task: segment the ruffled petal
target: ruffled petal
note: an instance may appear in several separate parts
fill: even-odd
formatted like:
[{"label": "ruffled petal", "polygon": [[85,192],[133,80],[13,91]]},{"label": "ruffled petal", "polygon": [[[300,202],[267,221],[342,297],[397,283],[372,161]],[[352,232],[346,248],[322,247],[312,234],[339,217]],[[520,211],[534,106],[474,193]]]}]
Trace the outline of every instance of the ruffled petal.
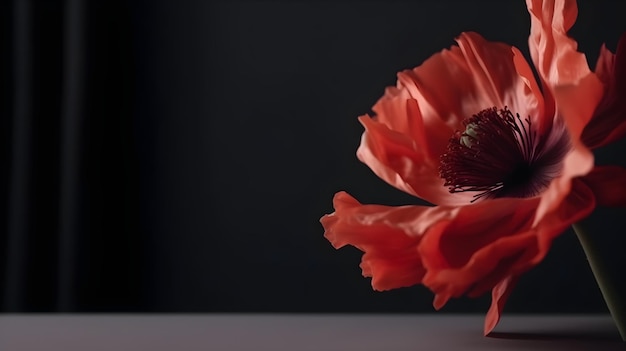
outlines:
[{"label": "ruffled petal", "polygon": [[[450,194],[448,190],[444,185],[444,181],[439,175],[438,162],[432,161],[419,149],[415,147],[415,142],[406,135],[392,130],[383,124],[371,118],[366,116],[359,118],[366,130],[362,137],[361,143],[357,151],[357,157],[364,163],[379,177],[391,185],[397,188],[434,204],[447,205],[455,205],[466,204],[471,201],[471,194]],[[406,103],[410,105],[410,99]]]},{"label": "ruffled petal", "polygon": [[518,276],[535,266],[544,258],[549,249],[554,238],[564,232],[567,227],[587,216],[595,206],[593,192],[581,181],[577,178],[572,184],[571,191],[554,211],[545,215],[537,225],[532,225],[539,198],[513,199],[496,199],[462,207],[452,220],[443,220],[432,226],[424,236],[418,247],[426,273],[421,282],[437,295],[434,304],[437,309],[442,307],[448,299],[466,294],[470,296],[478,296],[491,289],[508,276]]},{"label": "ruffled petal", "polygon": [[421,154],[430,163],[437,164],[439,156],[444,149],[448,140],[454,131],[440,120],[433,120],[425,121],[420,109],[418,102],[409,93],[407,89],[402,89],[394,87],[388,87],[383,95],[372,108],[376,115],[375,119],[386,126],[391,130],[400,134],[404,135],[409,139],[413,141],[415,150]]},{"label": "ruffled petal", "polygon": [[488,335],[495,327],[499,321],[503,309],[506,302],[518,280],[519,276],[542,261],[549,250],[554,239],[566,230],[566,228],[583,219],[591,213],[596,205],[593,194],[589,188],[579,178],[573,182],[571,192],[559,208],[554,212],[544,217],[542,222],[538,225],[536,233],[536,249],[527,249],[524,255],[516,257],[516,264],[507,266],[504,278],[492,288],[492,303],[486,316],[484,328],[484,335]]},{"label": "ruffled petal", "polygon": [[597,204],[601,206],[622,207],[626,207],[626,169],[618,166],[596,166],[591,173],[590,173],[582,179],[587,186],[591,189],[595,197]]},{"label": "ruffled petal", "polygon": [[477,33],[469,32],[461,35],[457,41],[463,53],[481,98],[492,103],[491,107],[502,108],[506,106],[512,111],[519,114],[523,117],[544,118],[543,99],[528,64],[517,48],[502,43],[488,42]]},{"label": "ruffled petal", "polygon": [[335,196],[333,201],[335,212],[331,214],[323,216],[320,221],[325,229],[325,236],[336,249],[350,244],[364,252],[361,264],[363,275],[367,277],[372,277],[372,285],[374,289],[379,291],[414,285],[420,283],[424,273],[424,269],[417,251],[417,247],[425,231],[435,222],[455,216],[456,208],[416,206],[406,206],[394,207],[378,205],[363,205],[345,192],[339,192]]},{"label": "ruffled petal", "polygon": [[[518,258],[524,256],[527,250],[536,251],[536,237],[531,225],[539,198],[518,199],[508,198],[500,198],[461,207],[455,217],[449,220],[441,220],[427,232],[418,247],[426,272],[422,283],[436,294],[435,306],[436,310],[444,305],[450,297],[459,297],[472,289],[475,295],[490,289],[507,274],[510,267],[517,263]],[[483,281],[490,281],[490,285],[484,286]],[[474,289],[481,284],[480,291]]]},{"label": "ruffled petal", "polygon": [[[555,112],[553,97],[549,94],[545,100],[540,88],[535,79],[532,69],[520,51],[516,48],[512,46],[513,58],[515,68],[523,83],[523,87],[524,96],[528,97],[524,99],[527,104],[526,109],[526,114],[521,114],[521,116],[529,117],[533,123],[533,125],[539,135],[545,135],[552,125]],[[520,109],[523,108],[519,106],[516,108]]]},{"label": "ruffled petal", "polygon": [[492,291],[492,303],[486,317],[484,329],[484,335],[489,334],[499,321],[501,313],[508,298],[519,276],[535,266],[544,259],[549,250],[554,239],[574,223],[578,222],[586,217],[592,212],[596,205],[593,194],[589,188],[579,179],[572,181],[572,190],[559,208],[555,211],[543,217],[542,222],[538,224],[536,232],[536,250],[529,249],[525,251],[525,254],[517,259],[517,263],[508,269],[508,276],[495,286]]},{"label": "ruffled petal", "polygon": [[597,77],[589,68],[585,55],[577,51],[577,42],[568,36],[567,32],[574,24],[578,11],[575,0],[527,0],[527,5],[531,18],[531,32],[529,38],[529,47],[532,59],[546,90],[550,90],[549,94],[553,96],[558,108],[558,114],[564,121],[573,138],[578,138],[591,118],[595,109],[603,94],[603,86]]},{"label": "ruffled petal", "polygon": [[577,42],[566,34],[575,22],[578,12],[576,0],[526,0],[527,7],[531,17],[531,32],[529,38],[529,46],[531,57],[542,80],[550,86],[574,84],[591,73],[587,63],[585,55],[577,51]]},{"label": "ruffled petal", "polygon": [[585,128],[581,137],[584,143],[590,148],[596,148],[606,145],[623,137],[626,133],[626,99],[623,98],[626,96],[626,33],[621,36],[618,43],[616,53],[611,53],[603,44],[595,69],[596,74],[604,85],[605,91],[602,99],[597,107],[591,120]]},{"label": "ruffled petal", "polygon": [[506,44],[487,41],[477,33],[467,32],[460,35],[457,39],[458,45],[434,55],[414,70],[406,70],[398,74],[399,88],[406,89],[412,97],[418,101],[427,129],[439,126],[442,121],[454,130],[461,128],[461,121],[485,109],[494,107],[501,108],[507,107],[523,116],[537,116],[543,113],[539,107],[539,92],[532,88],[532,74],[520,75],[513,59],[513,48]]},{"label": "ruffled petal", "polygon": [[571,182],[571,190],[555,210],[545,215],[539,223],[535,226],[537,239],[536,250],[527,250],[524,256],[520,257],[516,264],[511,267],[510,274],[518,275],[523,273],[540,263],[544,259],[551,247],[553,240],[573,224],[587,217],[593,211],[596,206],[596,200],[592,191],[579,177]]}]

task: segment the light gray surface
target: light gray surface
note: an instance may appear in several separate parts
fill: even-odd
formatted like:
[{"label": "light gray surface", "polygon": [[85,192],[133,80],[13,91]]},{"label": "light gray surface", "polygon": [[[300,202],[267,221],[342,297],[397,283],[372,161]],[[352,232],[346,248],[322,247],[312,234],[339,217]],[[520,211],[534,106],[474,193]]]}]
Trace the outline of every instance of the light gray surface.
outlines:
[{"label": "light gray surface", "polygon": [[483,315],[387,315],[233,314],[155,315],[0,315],[0,350],[84,350],[89,351],[112,350],[177,350],[261,351],[334,350],[384,351],[407,350],[581,350],[626,350],[626,345],[620,341],[617,330],[608,316],[504,316],[493,337],[482,337]]}]

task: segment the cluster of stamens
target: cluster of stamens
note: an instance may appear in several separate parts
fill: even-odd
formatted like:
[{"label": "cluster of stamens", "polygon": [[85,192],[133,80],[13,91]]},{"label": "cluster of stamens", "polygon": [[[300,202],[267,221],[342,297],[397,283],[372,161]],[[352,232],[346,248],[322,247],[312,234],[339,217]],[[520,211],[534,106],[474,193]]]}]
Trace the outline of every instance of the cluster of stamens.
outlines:
[{"label": "cluster of stamens", "polygon": [[441,155],[439,173],[451,193],[466,192],[475,192],[472,202],[484,198],[515,197],[530,197],[536,195],[546,188],[551,180],[560,172],[563,155],[568,151],[569,141],[565,135],[560,137],[555,145],[558,150],[542,150],[546,145],[546,139],[538,137],[529,117],[522,120],[519,114],[515,115],[506,108],[499,110],[494,107],[482,111],[463,121],[464,131],[458,131],[450,138],[446,152]]}]

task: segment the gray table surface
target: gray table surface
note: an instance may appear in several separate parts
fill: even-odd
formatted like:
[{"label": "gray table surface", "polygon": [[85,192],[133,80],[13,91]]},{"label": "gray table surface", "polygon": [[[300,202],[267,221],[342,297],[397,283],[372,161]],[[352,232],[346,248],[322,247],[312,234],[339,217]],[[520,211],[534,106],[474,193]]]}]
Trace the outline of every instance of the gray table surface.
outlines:
[{"label": "gray table surface", "polygon": [[225,350],[256,350],[288,351],[305,350],[382,350],[386,351],[405,350],[610,350],[626,350],[626,344],[621,341],[618,333],[609,316],[569,316],[505,315],[491,337],[482,336],[483,315],[437,314],[415,315],[329,314],[158,314],[130,315],[117,314],[25,315],[0,314],[0,350],[84,350],[88,351],[111,350]]}]

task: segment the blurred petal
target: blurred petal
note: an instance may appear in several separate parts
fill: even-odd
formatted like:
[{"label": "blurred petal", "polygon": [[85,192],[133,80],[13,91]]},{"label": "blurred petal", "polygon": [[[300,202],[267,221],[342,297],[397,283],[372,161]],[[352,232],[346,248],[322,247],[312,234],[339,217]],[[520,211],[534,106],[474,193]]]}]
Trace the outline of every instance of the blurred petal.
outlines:
[{"label": "blurred petal", "polygon": [[597,62],[595,72],[604,85],[605,91],[602,99],[596,109],[593,118],[585,128],[581,137],[584,143],[591,148],[595,148],[603,146],[619,139],[626,135],[626,99],[623,98],[626,96],[626,33],[620,37],[615,55],[612,53],[603,45]]},{"label": "blurred petal", "polygon": [[597,204],[601,206],[626,207],[626,169],[618,166],[596,166],[593,171],[582,179],[587,186],[591,189],[594,194]]},{"label": "blurred petal", "polygon": [[[615,73],[615,54],[608,50],[605,44],[603,44],[600,49],[599,56],[596,63],[595,72],[598,77],[603,84],[608,85],[612,83],[615,79],[614,75]],[[626,37],[626,33],[620,37],[618,44],[618,48],[617,52],[621,52],[626,48],[624,48]]]},{"label": "blurred petal", "polygon": [[500,319],[501,313],[507,300],[516,284],[519,279],[517,277],[507,276],[494,287],[492,291],[492,302],[486,316],[484,327],[484,336],[488,335],[496,326]]}]

